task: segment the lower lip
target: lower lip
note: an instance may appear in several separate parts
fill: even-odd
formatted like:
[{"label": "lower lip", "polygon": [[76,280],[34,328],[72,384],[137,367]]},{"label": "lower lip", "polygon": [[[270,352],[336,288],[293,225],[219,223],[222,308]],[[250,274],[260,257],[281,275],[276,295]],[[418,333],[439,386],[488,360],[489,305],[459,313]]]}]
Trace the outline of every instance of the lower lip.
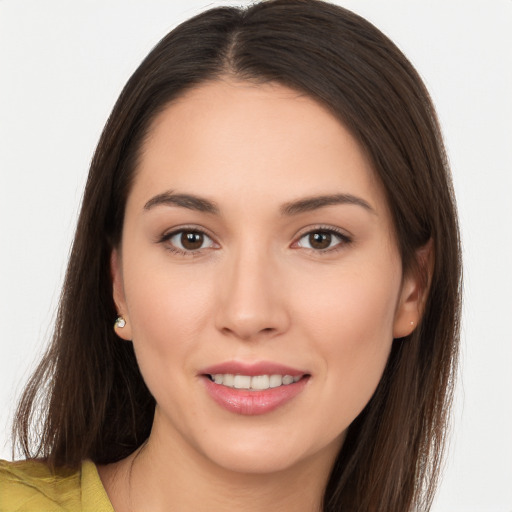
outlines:
[{"label": "lower lip", "polygon": [[204,376],[205,385],[208,392],[215,402],[230,412],[245,415],[258,415],[268,413],[282,406],[291,400],[303,390],[309,378],[305,376],[295,383],[259,391],[257,390],[252,391],[241,389],[232,388],[217,384],[208,377]]}]

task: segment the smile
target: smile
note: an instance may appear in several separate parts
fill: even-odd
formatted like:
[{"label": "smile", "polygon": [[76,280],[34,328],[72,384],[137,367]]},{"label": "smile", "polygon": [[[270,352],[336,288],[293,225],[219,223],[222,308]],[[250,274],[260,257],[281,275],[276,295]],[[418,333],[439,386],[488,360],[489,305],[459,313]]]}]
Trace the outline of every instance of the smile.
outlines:
[{"label": "smile", "polygon": [[245,390],[252,390],[259,391],[289,385],[298,382],[302,377],[302,375],[295,376],[275,374],[269,375],[256,375],[252,376],[248,375],[230,374],[228,373],[224,374],[219,373],[207,375],[210,379],[217,384],[231,388]]},{"label": "smile", "polygon": [[227,373],[203,374],[203,382],[208,395],[219,405],[224,409],[232,413],[251,416],[269,413],[285,405],[304,391],[311,376],[307,374],[292,376],[288,374],[277,374],[247,375]]}]

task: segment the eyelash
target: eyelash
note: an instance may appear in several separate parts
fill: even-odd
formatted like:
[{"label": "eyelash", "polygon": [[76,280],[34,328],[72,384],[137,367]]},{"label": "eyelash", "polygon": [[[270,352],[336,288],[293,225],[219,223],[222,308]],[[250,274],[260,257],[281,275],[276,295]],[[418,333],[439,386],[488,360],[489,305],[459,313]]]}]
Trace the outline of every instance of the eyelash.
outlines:
[{"label": "eyelash", "polygon": [[172,231],[167,233],[163,234],[157,242],[160,243],[165,244],[166,249],[170,252],[177,255],[187,257],[193,257],[201,255],[205,249],[189,250],[185,250],[181,249],[170,243],[170,240],[175,236],[185,233],[190,233],[199,234],[210,240],[214,245],[215,243],[212,237],[206,233],[204,229],[196,227],[190,227],[184,226]]},{"label": "eyelash", "polygon": [[[331,254],[340,250],[345,246],[352,243],[352,238],[339,230],[330,226],[317,226],[301,234],[292,245],[292,247],[305,249],[315,254],[323,255],[326,254]],[[183,233],[190,233],[199,234],[205,237],[215,244],[214,239],[201,228],[185,226],[162,235],[158,241],[158,243],[166,244],[166,249],[174,254],[187,257],[193,257],[201,255],[205,249],[209,249],[210,247],[204,248],[200,248],[196,250],[183,250],[169,243],[172,238]],[[321,233],[335,236],[340,241],[332,247],[324,249],[317,249],[298,246],[298,244],[302,239],[316,233]]]},{"label": "eyelash", "polygon": [[316,233],[316,234],[320,233],[324,234],[333,235],[340,240],[333,247],[329,247],[325,249],[318,249],[303,247],[302,248],[317,255],[325,255],[335,253],[341,250],[352,242],[352,238],[338,229],[331,226],[316,226],[313,228],[308,230],[300,235],[298,239],[293,244],[295,247],[304,238]]}]

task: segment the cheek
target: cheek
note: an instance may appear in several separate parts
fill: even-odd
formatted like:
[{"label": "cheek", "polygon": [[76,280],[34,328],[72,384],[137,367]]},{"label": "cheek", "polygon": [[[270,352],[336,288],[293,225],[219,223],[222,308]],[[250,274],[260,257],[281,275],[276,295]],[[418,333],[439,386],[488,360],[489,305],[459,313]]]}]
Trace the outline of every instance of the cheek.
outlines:
[{"label": "cheek", "polygon": [[392,339],[392,330],[397,294],[389,288],[377,286],[365,276],[355,276],[350,279],[344,280],[342,284],[329,294],[326,299],[318,302],[319,307],[313,316],[319,319],[317,327],[320,333],[324,333],[323,339],[332,340],[331,350],[336,351],[336,347],[342,348],[355,354],[362,350],[369,345],[380,345],[382,341]]},{"label": "cheek", "polygon": [[181,268],[176,271],[171,272],[168,266],[131,265],[127,262],[126,267],[133,270],[125,275],[125,291],[127,302],[128,313],[132,328],[133,343],[141,371],[149,388],[156,392],[151,382],[164,377],[166,381],[172,380],[176,385],[180,386],[178,370],[187,369],[188,356],[196,350],[205,327],[204,323],[209,315],[205,314],[211,302],[210,284],[206,279],[199,282],[186,270]]},{"label": "cheek", "polygon": [[211,293],[208,279],[197,279],[197,272],[193,272],[186,266],[174,268],[166,261],[165,257],[152,259],[148,258],[142,263],[126,261],[125,268],[131,270],[124,275],[125,292],[128,310],[133,328],[133,337],[135,341],[142,338],[151,343],[154,337],[148,337],[149,333],[157,334],[156,339],[164,337],[186,341],[195,332],[200,329],[202,314],[209,305]]},{"label": "cheek", "polygon": [[307,337],[316,340],[317,351],[320,355],[322,369],[319,373],[324,387],[327,391],[325,407],[337,412],[341,428],[346,428],[363,409],[373,394],[380,380],[387,361],[393,340],[393,322],[400,286],[400,272],[393,271],[383,274],[378,267],[367,266],[364,273],[355,272],[333,277],[327,290],[319,291],[313,295],[303,309],[305,317],[310,319],[307,326],[308,332]]}]

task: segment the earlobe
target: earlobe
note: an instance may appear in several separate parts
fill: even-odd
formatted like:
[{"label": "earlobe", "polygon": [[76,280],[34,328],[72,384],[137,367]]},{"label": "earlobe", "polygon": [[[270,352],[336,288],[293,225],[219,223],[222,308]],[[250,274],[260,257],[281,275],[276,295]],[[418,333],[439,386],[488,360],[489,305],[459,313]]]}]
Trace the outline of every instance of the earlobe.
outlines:
[{"label": "earlobe", "polygon": [[118,314],[118,316],[114,323],[114,329],[117,335],[121,338],[128,341],[132,339],[131,327],[129,320],[125,297],[123,277],[122,273],[121,256],[117,249],[113,249],[111,254],[110,263],[110,267],[112,283],[113,298]]},{"label": "earlobe", "polygon": [[431,238],[428,243],[416,251],[416,263],[404,278],[398,305],[395,315],[393,330],[393,338],[402,338],[411,334],[420,322],[428,295],[434,266],[434,259],[433,242]]}]

